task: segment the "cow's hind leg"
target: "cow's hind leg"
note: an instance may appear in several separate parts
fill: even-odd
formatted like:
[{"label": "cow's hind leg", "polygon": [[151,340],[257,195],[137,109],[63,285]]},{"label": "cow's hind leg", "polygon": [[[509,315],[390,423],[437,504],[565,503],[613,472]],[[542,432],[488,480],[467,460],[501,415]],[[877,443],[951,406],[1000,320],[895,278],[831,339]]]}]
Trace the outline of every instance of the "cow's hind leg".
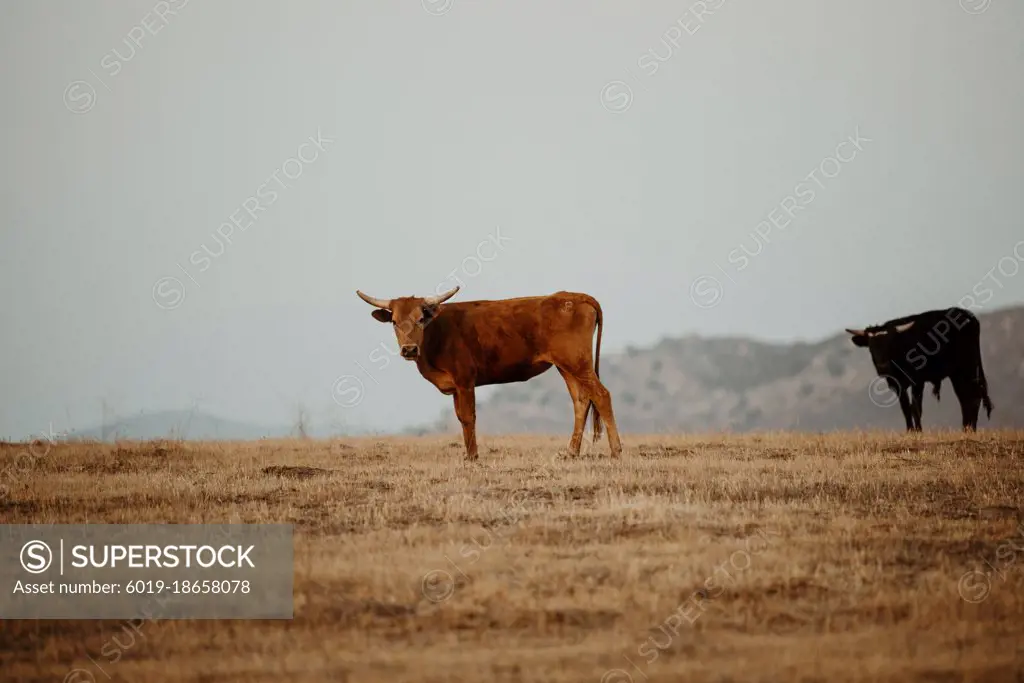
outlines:
[{"label": "cow's hind leg", "polygon": [[573,375],[559,367],[558,370],[565,381],[573,403],[574,415],[574,426],[569,445],[569,452],[572,457],[577,457],[580,451],[587,412],[590,402],[589,397],[584,393],[577,380]]},{"label": "cow's hind leg", "polygon": [[466,460],[476,460],[478,456],[475,429],[475,388],[471,386],[467,388],[457,387],[454,394],[455,411],[462,427],[466,452]]},{"label": "cow's hind leg", "polygon": [[622,449],[621,443],[613,411],[610,392],[606,388],[592,369],[583,373],[575,375],[578,382],[594,405],[597,415],[595,415],[595,426],[599,418],[606,421],[611,457],[619,457]]},{"label": "cow's hind leg", "polygon": [[960,404],[962,417],[962,429],[966,432],[976,431],[981,401],[980,388],[977,382],[961,378],[954,378],[952,382],[954,392]]}]

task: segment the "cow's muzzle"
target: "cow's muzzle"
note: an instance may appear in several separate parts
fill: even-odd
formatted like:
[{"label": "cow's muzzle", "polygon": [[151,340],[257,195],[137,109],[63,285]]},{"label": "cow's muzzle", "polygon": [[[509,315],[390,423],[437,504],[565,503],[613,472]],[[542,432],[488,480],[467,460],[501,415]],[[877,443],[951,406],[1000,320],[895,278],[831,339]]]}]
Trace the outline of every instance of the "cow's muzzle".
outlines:
[{"label": "cow's muzzle", "polygon": [[409,360],[413,360],[417,358],[419,354],[418,346],[414,345],[403,345],[400,351],[400,355],[404,358]]}]

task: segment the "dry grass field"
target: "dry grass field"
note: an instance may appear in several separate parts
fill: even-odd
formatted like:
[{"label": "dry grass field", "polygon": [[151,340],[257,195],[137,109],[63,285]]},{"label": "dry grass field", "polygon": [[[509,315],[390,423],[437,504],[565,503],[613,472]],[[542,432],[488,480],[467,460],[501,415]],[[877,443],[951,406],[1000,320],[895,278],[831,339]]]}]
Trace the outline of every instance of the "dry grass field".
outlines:
[{"label": "dry grass field", "polygon": [[[480,463],[464,463],[460,437],[201,443],[56,444],[42,457],[19,457],[25,445],[0,446],[0,521],[6,523],[291,522],[295,532],[295,615],[292,621],[146,621],[131,640],[118,621],[0,621],[0,679],[7,681],[285,682],[350,681],[635,681],[1021,681],[1024,667],[1024,432],[927,432],[917,435],[886,433],[718,435],[666,437],[625,436],[623,458],[610,460],[605,441],[576,460],[560,459],[564,437],[481,437]],[[101,654],[115,636],[120,648],[116,663]]]}]

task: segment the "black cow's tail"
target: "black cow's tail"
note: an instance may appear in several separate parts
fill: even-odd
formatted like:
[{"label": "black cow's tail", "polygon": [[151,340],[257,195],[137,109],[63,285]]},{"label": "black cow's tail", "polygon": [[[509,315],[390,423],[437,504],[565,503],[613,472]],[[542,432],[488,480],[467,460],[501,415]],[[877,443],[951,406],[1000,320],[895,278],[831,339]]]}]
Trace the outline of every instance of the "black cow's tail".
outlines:
[{"label": "black cow's tail", "polygon": [[988,394],[988,387],[986,378],[983,367],[979,342],[977,346],[977,362],[979,386],[982,403],[986,410],[986,415],[990,420],[993,407],[992,402]]}]

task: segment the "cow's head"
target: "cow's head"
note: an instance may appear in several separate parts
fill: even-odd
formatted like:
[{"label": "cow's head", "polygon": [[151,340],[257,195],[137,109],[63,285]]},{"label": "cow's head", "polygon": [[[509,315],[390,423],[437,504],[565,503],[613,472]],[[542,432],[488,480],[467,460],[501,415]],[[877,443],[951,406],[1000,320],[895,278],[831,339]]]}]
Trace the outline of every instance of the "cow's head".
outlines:
[{"label": "cow's head", "polygon": [[431,297],[403,297],[386,300],[371,297],[358,290],[356,292],[359,297],[377,308],[371,314],[377,321],[393,325],[402,358],[415,361],[419,355],[425,329],[435,318],[442,303],[456,294],[461,287],[457,286],[444,294]]},{"label": "cow's head", "polygon": [[851,340],[855,346],[868,348],[871,354],[873,362],[879,371],[883,371],[888,368],[893,358],[899,351],[900,335],[913,327],[914,321],[900,325],[891,325],[873,326],[858,330],[846,328],[847,332],[852,335]]}]

